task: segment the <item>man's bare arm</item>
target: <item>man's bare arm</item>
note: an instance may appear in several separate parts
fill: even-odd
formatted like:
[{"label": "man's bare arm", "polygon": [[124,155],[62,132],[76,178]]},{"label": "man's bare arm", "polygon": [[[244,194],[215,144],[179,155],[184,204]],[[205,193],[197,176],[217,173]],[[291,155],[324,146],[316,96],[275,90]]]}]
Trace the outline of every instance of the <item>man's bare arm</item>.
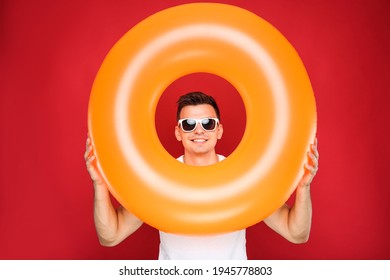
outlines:
[{"label": "man's bare arm", "polygon": [[121,206],[115,209],[111,202],[110,193],[109,193],[107,184],[102,176],[95,163],[96,159],[90,139],[88,137],[86,145],[86,151],[84,156],[86,163],[87,169],[93,182],[94,190],[94,218],[96,230],[98,235],[99,241],[103,246],[114,246],[120,243],[138,229],[143,223],[141,220]]},{"label": "man's bare arm", "polygon": [[310,234],[312,217],[312,204],[310,192],[310,185],[318,170],[318,164],[319,154],[317,148],[317,138],[309,151],[308,155],[310,159],[308,163],[305,164],[305,173],[301,179],[296,189],[296,195],[294,205],[290,208],[287,204],[284,205],[263,221],[269,226],[269,227],[291,242],[296,243],[302,243],[307,242]]}]

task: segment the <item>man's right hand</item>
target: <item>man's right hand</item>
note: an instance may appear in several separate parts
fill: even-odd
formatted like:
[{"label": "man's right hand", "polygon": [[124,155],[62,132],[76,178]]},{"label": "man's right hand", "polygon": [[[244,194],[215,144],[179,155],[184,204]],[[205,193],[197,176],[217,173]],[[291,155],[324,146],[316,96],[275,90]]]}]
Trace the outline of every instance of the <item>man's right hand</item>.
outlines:
[{"label": "man's right hand", "polygon": [[88,135],[88,137],[86,141],[86,150],[84,155],[85,163],[86,161],[86,166],[94,185],[105,185],[106,187],[106,183],[98,168],[96,164],[96,157],[94,153],[94,150],[92,145],[91,140]]}]

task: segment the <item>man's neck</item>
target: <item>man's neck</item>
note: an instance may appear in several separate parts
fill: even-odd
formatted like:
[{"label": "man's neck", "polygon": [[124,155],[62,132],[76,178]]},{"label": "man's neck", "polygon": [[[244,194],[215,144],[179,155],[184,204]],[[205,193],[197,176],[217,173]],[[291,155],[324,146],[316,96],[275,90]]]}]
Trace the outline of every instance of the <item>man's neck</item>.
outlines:
[{"label": "man's neck", "polygon": [[195,154],[187,153],[185,152],[183,160],[185,164],[191,165],[194,166],[205,166],[215,164],[219,162],[219,160],[218,156],[215,152],[215,151],[205,154]]}]

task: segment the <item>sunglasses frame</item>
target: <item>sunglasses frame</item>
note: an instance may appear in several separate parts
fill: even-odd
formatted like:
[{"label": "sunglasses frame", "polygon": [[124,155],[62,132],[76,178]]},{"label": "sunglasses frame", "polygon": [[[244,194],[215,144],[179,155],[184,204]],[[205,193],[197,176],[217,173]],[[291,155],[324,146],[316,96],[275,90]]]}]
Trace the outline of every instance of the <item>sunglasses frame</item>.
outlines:
[{"label": "sunglasses frame", "polygon": [[[203,118],[199,119],[193,118],[183,118],[178,120],[178,125],[182,130],[184,132],[190,132],[194,131],[197,127],[199,123],[200,123],[203,130],[209,132],[215,131],[219,124],[219,119],[217,118]],[[215,121],[216,123],[214,129],[210,130],[205,129],[203,126],[202,121],[206,119],[211,119]],[[194,120],[196,121],[194,128],[191,130],[184,130],[182,124],[182,122],[189,119]]]}]

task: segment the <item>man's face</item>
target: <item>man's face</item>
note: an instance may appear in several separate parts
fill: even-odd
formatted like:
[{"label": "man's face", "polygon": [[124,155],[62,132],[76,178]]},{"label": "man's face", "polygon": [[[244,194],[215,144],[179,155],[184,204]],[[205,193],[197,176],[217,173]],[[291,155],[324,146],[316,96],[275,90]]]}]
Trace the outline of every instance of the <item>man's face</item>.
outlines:
[{"label": "man's face", "polygon": [[[214,152],[217,140],[221,139],[223,132],[223,128],[220,123],[214,131],[205,131],[199,123],[198,123],[194,131],[189,132],[185,132],[177,125],[175,129],[175,134],[178,141],[182,141],[183,146],[186,152],[187,153],[200,155],[201,154],[206,154],[210,152]],[[206,118],[217,118],[214,108],[208,104],[203,104],[199,105],[193,105],[185,106],[182,110],[180,115],[180,119],[189,118],[199,119]]]}]

